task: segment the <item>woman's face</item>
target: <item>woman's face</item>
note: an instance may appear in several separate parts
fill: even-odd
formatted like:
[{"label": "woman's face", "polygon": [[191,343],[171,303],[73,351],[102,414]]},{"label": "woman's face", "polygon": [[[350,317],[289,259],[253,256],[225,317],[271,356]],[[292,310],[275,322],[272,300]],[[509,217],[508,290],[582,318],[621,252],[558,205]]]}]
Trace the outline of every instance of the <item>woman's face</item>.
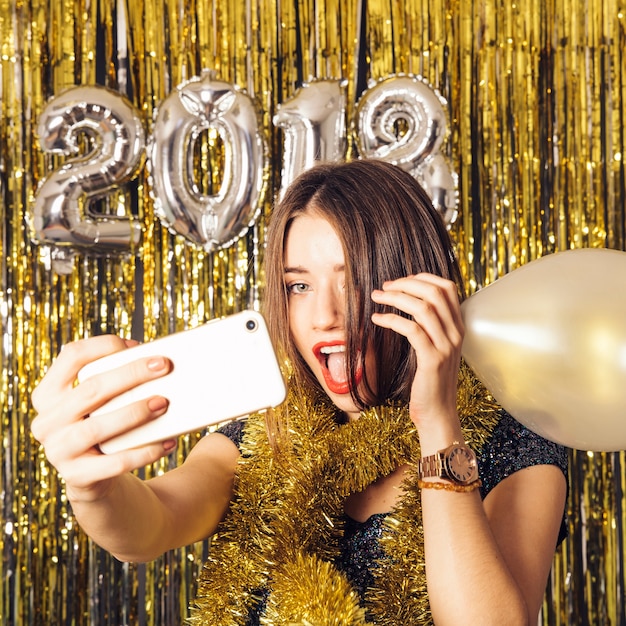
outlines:
[{"label": "woman's face", "polygon": [[[284,278],[288,296],[289,320],[291,335],[297,349],[335,405],[352,419],[360,414],[351,397],[346,362],[345,291],[345,262],[341,243],[334,229],[326,219],[313,212],[307,212],[296,217],[291,224],[286,241],[284,257]],[[360,367],[357,376],[357,385],[361,379]],[[368,362],[368,371],[375,371]]]}]

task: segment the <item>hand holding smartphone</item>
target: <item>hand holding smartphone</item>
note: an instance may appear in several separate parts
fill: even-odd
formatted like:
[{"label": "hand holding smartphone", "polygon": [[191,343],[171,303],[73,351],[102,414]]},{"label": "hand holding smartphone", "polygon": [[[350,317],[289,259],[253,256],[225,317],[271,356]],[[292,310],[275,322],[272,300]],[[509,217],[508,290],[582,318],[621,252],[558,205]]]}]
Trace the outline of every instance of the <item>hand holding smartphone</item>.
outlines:
[{"label": "hand holding smartphone", "polygon": [[167,412],[158,418],[102,443],[99,448],[107,454],[172,438],[241,417],[254,412],[279,405],[286,397],[286,386],[263,317],[255,311],[246,311],[211,321],[194,329],[184,331],[106,356],[83,367],[78,374],[79,383],[96,374],[115,368],[142,357],[159,355],[169,358],[174,366],[167,376],[144,383],[117,396],[91,414],[100,415],[154,395],[165,396],[170,403]]}]

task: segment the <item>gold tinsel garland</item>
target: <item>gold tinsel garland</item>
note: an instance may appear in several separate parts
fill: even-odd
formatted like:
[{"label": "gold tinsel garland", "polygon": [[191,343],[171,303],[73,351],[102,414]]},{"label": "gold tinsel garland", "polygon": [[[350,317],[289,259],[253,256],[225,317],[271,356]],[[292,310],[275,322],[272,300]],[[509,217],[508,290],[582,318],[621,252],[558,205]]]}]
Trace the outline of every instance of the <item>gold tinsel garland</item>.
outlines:
[{"label": "gold tinsel garland", "polygon": [[[234,501],[211,546],[210,554],[200,580],[198,594],[191,623],[221,625],[246,624],[250,609],[265,600],[262,624],[335,624],[340,625],[430,623],[430,615],[425,578],[420,498],[414,474],[404,484],[405,494],[393,512],[387,516],[381,544],[386,555],[375,572],[375,585],[366,592],[365,606],[361,606],[359,596],[345,576],[332,564],[339,553],[338,541],[342,532],[343,506],[346,496],[359,491],[404,463],[414,464],[420,453],[417,433],[405,406],[383,406],[364,411],[359,420],[338,425],[334,408],[324,401],[293,390],[281,410],[288,411],[289,445],[275,452],[268,437],[263,414],[249,417],[245,428]],[[497,423],[497,404],[464,364],[459,377],[457,403],[466,441],[479,452]]]}]

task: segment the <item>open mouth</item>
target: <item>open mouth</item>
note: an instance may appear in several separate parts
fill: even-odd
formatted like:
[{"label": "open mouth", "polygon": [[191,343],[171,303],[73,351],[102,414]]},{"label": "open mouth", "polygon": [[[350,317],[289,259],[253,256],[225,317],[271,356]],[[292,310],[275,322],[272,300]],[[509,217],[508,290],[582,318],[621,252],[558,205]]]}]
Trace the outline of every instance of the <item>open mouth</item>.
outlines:
[{"label": "open mouth", "polygon": [[[327,386],[330,391],[337,394],[345,394],[349,393],[351,387],[348,372],[345,344],[341,342],[334,343],[325,343],[317,344],[313,350],[321,366],[323,376]],[[360,382],[361,372],[361,367],[358,367],[356,375],[356,383]]]}]

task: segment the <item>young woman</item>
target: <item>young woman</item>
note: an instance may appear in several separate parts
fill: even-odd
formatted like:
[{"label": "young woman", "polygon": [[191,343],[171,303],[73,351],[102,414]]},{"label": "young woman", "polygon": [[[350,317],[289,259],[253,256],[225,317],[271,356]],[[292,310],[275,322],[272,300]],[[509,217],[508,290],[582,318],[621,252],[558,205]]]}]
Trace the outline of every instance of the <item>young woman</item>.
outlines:
[{"label": "young woman", "polygon": [[31,429],[64,480],[77,520],[94,540],[122,560],[146,562],[165,551],[215,535],[193,615],[197,623],[217,624],[292,623],[331,624],[536,624],[554,551],[564,527],[566,452],[530,432],[497,407],[460,360],[463,331],[459,302],[463,284],[446,228],[421,187],[401,169],[383,162],[363,160],[315,167],[297,178],[273,213],[268,232],[264,313],[291,386],[286,403],[266,416],[250,416],[200,440],[181,467],[145,482],[129,472],[172,452],[174,440],[105,457],[97,444],[167,411],[167,398],[154,397],[103,417],[83,419],[96,408],[131,386],[168,373],[170,364],[162,358],[143,359],[75,386],[76,372],[89,361],[131,345],[118,337],[97,337],[66,346],[32,396],[38,416]]}]

